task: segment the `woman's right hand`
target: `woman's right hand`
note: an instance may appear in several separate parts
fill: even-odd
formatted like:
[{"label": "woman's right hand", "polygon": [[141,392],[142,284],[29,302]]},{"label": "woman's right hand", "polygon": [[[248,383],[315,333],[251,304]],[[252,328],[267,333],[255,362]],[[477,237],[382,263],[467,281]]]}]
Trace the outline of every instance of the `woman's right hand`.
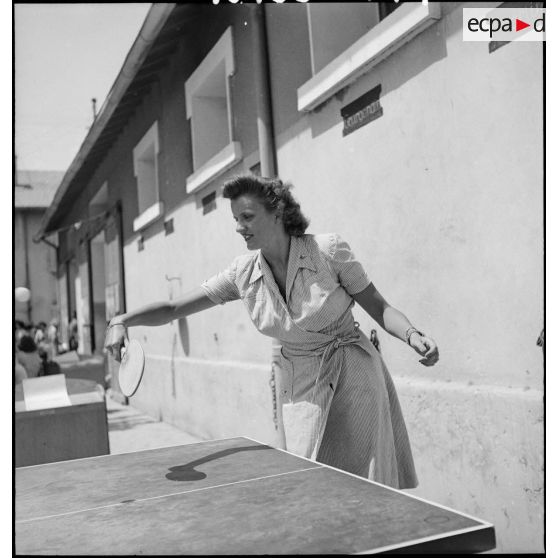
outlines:
[{"label": "woman's right hand", "polygon": [[109,324],[106,331],[104,347],[117,362],[121,362],[121,349],[127,344],[128,340],[127,330],[126,326],[115,318]]}]

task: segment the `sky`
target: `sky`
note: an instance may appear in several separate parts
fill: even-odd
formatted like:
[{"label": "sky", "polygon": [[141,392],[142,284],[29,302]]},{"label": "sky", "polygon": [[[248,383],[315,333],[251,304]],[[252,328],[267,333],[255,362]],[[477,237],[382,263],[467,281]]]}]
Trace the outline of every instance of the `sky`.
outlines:
[{"label": "sky", "polygon": [[15,151],[17,158],[17,168],[21,170],[66,170],[79,150],[93,119],[92,98],[96,98],[97,113],[113,84],[149,10],[151,3],[67,4],[14,4],[15,141]]}]

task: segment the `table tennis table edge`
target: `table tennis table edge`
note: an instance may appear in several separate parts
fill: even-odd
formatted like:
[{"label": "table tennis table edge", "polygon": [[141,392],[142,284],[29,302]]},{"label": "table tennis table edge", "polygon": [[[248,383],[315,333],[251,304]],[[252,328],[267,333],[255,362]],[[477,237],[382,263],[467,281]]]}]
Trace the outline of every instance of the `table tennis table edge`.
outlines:
[{"label": "table tennis table edge", "polygon": [[[319,463],[322,467],[326,467],[342,473],[370,483],[387,489],[393,492],[401,493],[402,489],[397,489],[383,484],[337,468],[324,463],[314,461],[308,458],[294,454],[282,448],[278,448],[274,447],[273,449],[289,454],[313,463]],[[486,521],[466,513],[462,512],[441,504],[439,504],[413,494],[408,494],[405,492],[405,496],[418,500],[427,504],[435,506],[475,521],[482,524],[485,527],[494,527],[494,525]],[[246,436],[243,437],[254,442],[262,444],[262,442]]]},{"label": "table tennis table edge", "polygon": [[384,553],[393,550],[402,549],[415,546],[429,542],[448,539],[458,535],[470,533],[477,531],[483,531],[487,529],[493,528],[493,526],[489,524],[484,524],[446,532],[442,534],[418,538],[411,541],[394,544],[354,553],[354,555],[363,555],[380,553]]}]

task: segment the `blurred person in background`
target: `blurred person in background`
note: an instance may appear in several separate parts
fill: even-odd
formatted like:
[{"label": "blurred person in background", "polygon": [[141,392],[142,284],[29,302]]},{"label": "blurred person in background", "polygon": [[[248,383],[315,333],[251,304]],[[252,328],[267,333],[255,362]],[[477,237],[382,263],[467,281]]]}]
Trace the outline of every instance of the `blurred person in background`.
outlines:
[{"label": "blurred person in background", "polygon": [[44,321],[40,321],[37,325],[35,331],[34,338],[35,344],[36,342],[37,347],[41,347],[46,341],[46,333],[47,325]]},{"label": "blurred person in background", "polygon": [[50,322],[48,327],[46,336],[49,347],[48,347],[50,359],[56,357],[59,353],[60,345],[59,341],[58,320],[54,317]]},{"label": "blurred person in background", "polygon": [[46,376],[56,374],[60,374],[61,370],[60,366],[57,362],[50,359],[49,356],[48,351],[43,348],[39,348],[38,353],[41,360],[41,368],[38,376]]},{"label": "blurred person in background", "polygon": [[72,351],[77,350],[79,345],[78,336],[78,326],[77,315],[75,311],[72,314],[72,318],[68,325],[69,331],[69,350]]}]

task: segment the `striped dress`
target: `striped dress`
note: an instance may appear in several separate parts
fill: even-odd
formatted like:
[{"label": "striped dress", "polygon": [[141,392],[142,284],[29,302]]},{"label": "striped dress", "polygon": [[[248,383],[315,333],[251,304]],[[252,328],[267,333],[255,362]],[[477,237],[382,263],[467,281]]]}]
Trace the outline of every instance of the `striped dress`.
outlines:
[{"label": "striped dress", "polygon": [[393,382],[380,354],[354,321],[352,313],[353,295],[365,289],[371,283],[362,266],[355,258],[349,246],[338,234],[291,236],[285,296],[281,295],[269,266],[259,251],[236,258],[229,267],[203,283],[202,287],[211,301],[221,304],[241,298],[253,323],[261,333],[278,339],[282,345],[278,397],[287,447],[289,451],[396,488],[412,488],[418,485],[405,424]]}]

